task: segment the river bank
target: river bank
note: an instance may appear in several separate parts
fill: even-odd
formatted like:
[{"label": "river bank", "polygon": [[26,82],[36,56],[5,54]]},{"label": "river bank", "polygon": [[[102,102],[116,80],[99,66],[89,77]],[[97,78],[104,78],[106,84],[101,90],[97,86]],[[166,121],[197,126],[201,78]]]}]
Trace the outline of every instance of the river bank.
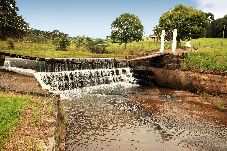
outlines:
[{"label": "river bank", "polygon": [[5,96],[9,98],[13,97],[17,98],[21,97],[25,97],[29,99],[28,103],[22,108],[22,111],[19,115],[17,124],[13,126],[10,130],[8,137],[4,140],[4,144],[2,147],[3,150],[27,150],[31,149],[40,150],[53,150],[55,149],[64,150],[65,128],[65,117],[62,104],[59,97],[49,93],[41,88],[35,78],[30,76],[23,75],[5,70],[0,69],[0,93]]},{"label": "river bank", "polygon": [[[227,146],[221,146],[226,139],[224,135],[223,138],[219,138],[219,135],[225,134],[226,130],[225,129],[227,125],[226,116],[226,111],[221,111],[214,107],[214,102],[217,102],[221,104],[226,104],[226,95],[219,96],[215,96],[204,93],[196,94],[184,91],[172,89],[168,89],[155,86],[153,87],[136,89],[133,93],[125,94],[122,99],[128,98],[131,105],[127,106],[131,110],[130,106],[135,106],[141,108],[134,113],[139,115],[146,113],[146,117],[141,118],[149,118],[154,117],[168,125],[174,121],[180,125],[186,123],[190,128],[194,122],[202,126],[208,126],[206,131],[193,135],[194,138],[197,135],[202,135],[202,133],[207,133],[212,136],[215,135],[211,138],[218,138],[220,145],[212,147],[212,143],[211,140],[201,139],[205,143],[211,143],[208,149],[216,148],[215,149],[225,150]],[[51,127],[55,130],[53,135],[56,141],[64,142],[66,131],[67,131],[68,138],[73,138],[66,141],[66,149],[70,150],[70,148],[79,147],[73,142],[76,137],[82,137],[82,135],[73,135],[78,132],[80,133],[84,131],[83,126],[88,126],[90,125],[85,125],[92,117],[87,120],[87,110],[84,110],[83,105],[87,104],[83,102],[91,103],[92,102],[97,105],[96,101],[101,101],[98,108],[102,107],[102,102],[106,103],[108,109],[110,104],[116,96],[122,97],[122,94],[115,94],[115,92],[109,96],[103,92],[99,92],[101,96],[96,97],[92,96],[83,96],[85,100],[76,99],[76,101],[68,102],[72,110],[67,110],[67,113],[70,118],[70,121],[64,121],[64,113],[62,113],[62,104],[66,103],[61,101],[57,96],[54,100],[51,99],[53,95],[42,89],[35,78],[31,76],[28,76],[0,69],[0,87],[2,91],[9,92],[13,92],[19,94],[28,94],[42,97],[38,100],[48,100],[44,102],[40,101],[40,108],[44,109],[44,111],[41,115],[47,115],[45,109],[48,105],[48,102],[54,102],[56,110],[53,119],[57,122]],[[17,137],[12,139],[7,146],[6,150],[11,149],[10,146],[17,146],[18,141],[14,141],[18,139],[20,140],[27,139],[29,132],[24,133],[24,129],[17,128]],[[36,148],[40,146],[44,148],[48,145],[49,139],[53,141],[53,137],[43,137],[43,141],[38,138],[34,143],[28,143],[22,145],[36,145],[31,148]],[[182,140],[177,138],[178,134],[174,134],[174,137],[176,137],[177,141],[173,140],[172,144],[167,142],[169,139],[169,135],[165,135],[160,132],[163,140],[167,139],[164,144],[173,148],[176,143]],[[45,124],[41,121],[41,128],[37,128],[41,131],[36,131],[36,135],[39,132],[42,136],[45,131]],[[24,122],[29,124],[27,125],[23,125],[28,131],[33,129],[29,122]],[[29,117],[29,115],[33,115],[34,112],[24,112],[25,117]],[[102,121],[104,125],[112,125],[111,121]],[[74,131],[76,126],[82,126],[81,131]],[[199,146],[193,146],[199,150],[204,144],[199,143]],[[106,114],[102,116],[97,114],[97,117],[101,116],[101,120],[106,119]],[[122,108],[120,106],[116,108],[116,112],[121,112]],[[156,146],[158,150],[163,145],[159,142]],[[99,124],[95,122],[95,128],[100,129]],[[149,121],[148,126],[156,122],[154,121]],[[201,127],[197,127],[191,131],[197,131]],[[149,143],[146,143],[147,149],[149,148]],[[63,151],[64,149],[64,145],[60,145]],[[191,141],[185,144],[190,146]],[[107,116],[113,117],[115,117],[115,114]],[[214,132],[210,130],[217,127]],[[74,120],[82,120],[81,123],[77,121]],[[116,106],[121,105],[115,102]],[[40,119],[44,119],[46,118],[41,116]],[[150,130],[155,133],[156,133],[156,130]],[[146,139],[150,138],[150,136],[143,138]],[[194,144],[193,140],[191,136],[190,139]],[[149,131],[149,126],[145,129]],[[90,145],[85,142],[85,146]],[[24,109],[27,111],[30,107]],[[141,127],[135,127],[139,130]],[[218,130],[224,130],[224,133]],[[187,135],[183,133],[182,137]],[[137,142],[140,147],[141,143]],[[168,80],[168,78],[164,78],[164,80]],[[188,125],[186,121],[190,121]],[[25,135],[27,137],[19,137]],[[122,112],[127,114],[127,111]],[[74,133],[71,136],[70,132]],[[137,121],[138,123],[138,119],[133,119]],[[186,130],[182,128],[181,131]],[[74,102],[76,106],[73,106]],[[84,114],[81,118],[81,114]],[[78,119],[74,118],[78,116]],[[158,125],[162,125],[160,122]],[[142,135],[139,132],[138,135]],[[36,137],[34,134],[32,137]],[[98,138],[101,140],[104,138]],[[181,150],[181,147],[177,148]],[[168,128],[167,132],[170,131]],[[79,110],[77,115],[77,110]],[[119,129],[121,131],[120,126]],[[76,104],[81,103],[83,104]],[[23,122],[23,115],[22,120]]]}]

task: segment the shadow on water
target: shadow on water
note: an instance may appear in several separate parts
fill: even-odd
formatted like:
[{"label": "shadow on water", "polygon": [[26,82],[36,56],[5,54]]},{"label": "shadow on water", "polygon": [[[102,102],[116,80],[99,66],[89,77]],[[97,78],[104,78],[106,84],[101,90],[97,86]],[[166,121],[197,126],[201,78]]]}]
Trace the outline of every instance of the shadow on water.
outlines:
[{"label": "shadow on water", "polygon": [[[227,127],[213,124],[198,120],[188,120],[188,118],[177,118],[170,115],[166,116],[162,113],[161,117],[159,113],[165,111],[165,103],[172,104],[176,102],[181,102],[184,97],[174,96],[174,90],[159,88],[149,88],[135,87],[124,89],[110,87],[98,89],[91,94],[81,95],[70,101],[66,101],[66,109],[68,113],[68,122],[67,129],[66,150],[116,150],[123,151],[128,150],[155,151],[172,150],[176,151],[199,150],[215,150],[223,151],[227,150]],[[141,106],[141,102],[149,100],[152,100],[153,104],[148,104],[147,107]],[[187,91],[183,93],[187,96]]]}]

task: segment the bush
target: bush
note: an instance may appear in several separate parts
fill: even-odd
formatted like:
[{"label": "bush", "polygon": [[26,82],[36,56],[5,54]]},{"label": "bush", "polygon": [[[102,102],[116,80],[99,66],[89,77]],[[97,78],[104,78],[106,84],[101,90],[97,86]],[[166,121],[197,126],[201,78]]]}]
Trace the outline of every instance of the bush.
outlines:
[{"label": "bush", "polygon": [[15,48],[14,41],[13,39],[7,39],[8,49],[14,49]]},{"label": "bush", "polygon": [[83,36],[81,37],[76,37],[75,41],[74,42],[76,45],[76,49],[80,50],[80,48],[84,46],[86,42],[86,40],[87,38]]},{"label": "bush", "polygon": [[97,53],[101,54],[103,53],[107,53],[106,48],[108,45],[106,41],[102,39],[95,39],[87,38],[86,43],[86,45],[89,51],[93,53]]},{"label": "bush", "polygon": [[47,38],[43,36],[29,35],[27,36],[23,39],[24,42],[29,43],[37,43],[41,44],[49,42],[48,41],[48,39]]},{"label": "bush", "polygon": [[66,37],[60,37],[55,39],[53,44],[56,46],[56,50],[67,50],[67,48],[70,44],[70,40]]}]

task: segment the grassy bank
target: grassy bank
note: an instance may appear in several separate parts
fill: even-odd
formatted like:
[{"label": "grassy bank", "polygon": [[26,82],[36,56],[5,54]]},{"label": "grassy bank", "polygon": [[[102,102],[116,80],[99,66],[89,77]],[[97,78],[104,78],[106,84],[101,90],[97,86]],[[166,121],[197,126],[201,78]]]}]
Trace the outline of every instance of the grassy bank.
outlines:
[{"label": "grassy bank", "polygon": [[202,71],[207,70],[219,70],[223,71],[227,70],[227,39],[215,38],[217,39],[211,38],[200,38],[202,39],[193,40],[192,42],[192,46],[197,50],[189,54],[186,59],[185,59],[183,68],[191,70],[198,70]]},{"label": "grassy bank", "polygon": [[[52,58],[104,58],[108,57],[123,58],[127,57],[129,55],[134,55],[139,54],[145,51],[152,51],[159,50],[160,44],[158,41],[157,43],[150,40],[143,40],[145,41],[129,43],[125,50],[124,44],[120,45],[118,44],[114,44],[109,41],[109,45],[107,48],[107,54],[97,54],[89,52],[86,48],[81,48],[77,51],[75,44],[71,42],[71,44],[67,51],[56,51],[54,45],[51,43],[42,44],[34,43],[15,42],[15,49],[8,49],[7,41],[0,41],[0,50],[5,50],[3,51],[22,55],[41,57]],[[208,70],[223,70],[223,71],[227,70],[227,39],[215,38],[200,38],[202,39],[192,40],[192,47],[196,49],[196,51],[189,53],[188,57],[185,60],[183,64],[183,68],[189,70],[201,70],[199,71]],[[172,43],[166,43],[165,49],[169,49]]]},{"label": "grassy bank", "polygon": [[[159,49],[159,45],[161,44],[152,41],[144,40],[145,41],[129,43],[125,50],[124,44],[120,45],[109,42],[108,41],[109,45],[107,48],[107,53],[103,54],[98,54],[92,53],[85,48],[76,49],[76,48],[75,44],[71,43],[71,44],[67,51],[57,51],[56,52],[55,47],[51,42],[43,44],[35,43],[16,42],[14,43],[15,47],[14,49],[9,49],[6,41],[0,41],[0,50],[7,52],[21,55],[32,56],[50,58],[97,58],[101,57],[102,58],[111,57],[120,58],[124,58],[130,54],[134,54],[138,53],[142,51],[151,51]],[[171,45],[167,45],[168,48]]]},{"label": "grassy bank", "polygon": [[9,135],[10,131],[14,128],[13,127],[17,125],[19,121],[19,117],[25,106],[26,105],[30,102],[30,99],[28,97],[20,96],[7,95],[7,94],[0,92],[0,151],[6,139]]},{"label": "grassy bank", "polygon": [[40,97],[29,95],[25,95],[17,94],[6,92],[0,92],[0,149],[7,150],[42,150],[46,148],[50,149],[55,140],[59,136],[56,132],[56,123],[57,119],[56,100],[53,98]]},{"label": "grassy bank", "polygon": [[67,51],[56,51],[54,45],[53,45],[50,43],[45,44],[31,43],[19,42],[15,42],[15,48],[13,49],[8,49],[8,46],[6,41],[0,41],[0,50],[2,50],[6,52],[12,53],[20,55],[31,56],[49,58],[81,58],[108,57],[113,57],[114,54],[94,54],[88,51],[84,50],[76,50],[75,46],[71,45],[68,49]]}]

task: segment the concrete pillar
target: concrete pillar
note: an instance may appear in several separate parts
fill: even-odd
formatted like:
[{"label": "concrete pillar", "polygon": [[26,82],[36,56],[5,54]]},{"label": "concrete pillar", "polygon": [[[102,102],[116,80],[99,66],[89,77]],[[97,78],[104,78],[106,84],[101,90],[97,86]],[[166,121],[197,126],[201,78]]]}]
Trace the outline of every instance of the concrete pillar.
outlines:
[{"label": "concrete pillar", "polygon": [[177,39],[177,29],[174,29],[173,33],[173,37],[172,48],[172,53],[175,53],[176,52],[177,42],[176,37]]},{"label": "concrete pillar", "polygon": [[0,66],[3,66],[4,65],[5,57],[4,55],[0,55]]},{"label": "concrete pillar", "polygon": [[161,44],[160,53],[163,53],[164,51],[164,42],[165,38],[164,40],[165,36],[165,30],[162,30],[161,39]]}]

